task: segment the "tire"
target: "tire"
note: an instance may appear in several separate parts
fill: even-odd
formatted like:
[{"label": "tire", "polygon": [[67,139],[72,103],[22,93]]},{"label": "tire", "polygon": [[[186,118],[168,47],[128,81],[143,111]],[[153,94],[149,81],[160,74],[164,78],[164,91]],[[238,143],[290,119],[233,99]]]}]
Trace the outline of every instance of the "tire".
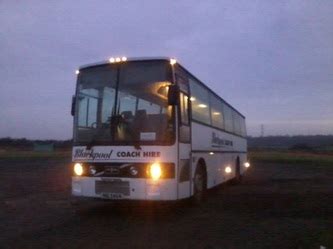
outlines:
[{"label": "tire", "polygon": [[192,199],[194,204],[198,204],[202,203],[205,199],[206,198],[207,186],[207,177],[206,172],[203,166],[199,165],[198,166],[195,173],[193,182],[194,184],[194,194]]}]

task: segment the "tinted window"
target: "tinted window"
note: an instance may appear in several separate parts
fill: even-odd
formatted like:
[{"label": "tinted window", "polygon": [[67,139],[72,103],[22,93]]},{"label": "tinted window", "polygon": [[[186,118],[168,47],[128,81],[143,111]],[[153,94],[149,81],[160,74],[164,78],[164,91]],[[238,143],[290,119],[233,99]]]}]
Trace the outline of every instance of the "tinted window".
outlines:
[{"label": "tinted window", "polygon": [[233,112],[233,117],[234,131],[236,134],[241,135],[241,120],[239,114],[234,111]]},{"label": "tinted window", "polygon": [[192,79],[190,79],[191,98],[190,98],[192,105],[192,118],[196,120],[210,125],[211,124],[209,108],[209,97],[208,90],[203,87],[197,82]]},{"label": "tinted window", "polygon": [[216,97],[212,95],[211,94],[210,101],[210,106],[212,122],[212,125],[219,128],[224,129],[224,124],[223,105],[221,100],[220,100]]},{"label": "tinted window", "polygon": [[232,109],[228,106],[225,104],[224,105],[224,111],[225,125],[225,129],[229,132],[234,132],[233,128],[233,124]]},{"label": "tinted window", "polygon": [[246,130],[245,120],[242,116],[241,118],[241,132],[242,136],[246,136],[247,135]]}]

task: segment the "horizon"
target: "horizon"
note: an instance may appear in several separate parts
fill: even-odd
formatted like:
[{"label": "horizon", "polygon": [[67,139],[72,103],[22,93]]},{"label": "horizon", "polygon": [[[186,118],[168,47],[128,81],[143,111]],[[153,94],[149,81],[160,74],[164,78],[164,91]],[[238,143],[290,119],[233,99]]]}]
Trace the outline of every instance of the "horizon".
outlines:
[{"label": "horizon", "polygon": [[[333,134],[321,135],[323,134],[318,134],[316,135],[274,135],[256,136],[251,136],[249,135],[245,137],[248,138],[262,138],[279,137],[287,137],[291,138],[296,137],[328,137],[333,136]],[[34,138],[18,137],[0,137],[0,140],[6,139],[19,140],[26,139],[24,140],[33,141],[45,141],[49,140],[60,141],[67,141],[72,140],[72,138],[58,139],[54,138],[46,139]]]},{"label": "horizon", "polygon": [[140,3],[99,2],[99,4],[82,1],[78,4],[66,1],[49,2],[35,0],[24,3],[5,1],[0,2],[0,33],[4,39],[0,39],[1,56],[0,61],[0,72],[2,79],[0,86],[0,112],[2,119],[0,123],[0,137],[24,137],[28,139],[72,139],[73,120],[70,114],[71,97],[74,93],[76,81],[75,70],[82,65],[106,60],[112,56],[144,57],[149,56],[164,56],[176,58],[181,64],[246,117],[248,136],[260,136],[264,124],[264,136],[321,135],[333,134],[333,40],[332,17],[333,2],[327,1],[320,2],[296,0],[291,2],[269,1],[241,2],[213,1],[194,4],[190,0],[171,3],[147,1],[139,16],[136,12],[142,8]]}]

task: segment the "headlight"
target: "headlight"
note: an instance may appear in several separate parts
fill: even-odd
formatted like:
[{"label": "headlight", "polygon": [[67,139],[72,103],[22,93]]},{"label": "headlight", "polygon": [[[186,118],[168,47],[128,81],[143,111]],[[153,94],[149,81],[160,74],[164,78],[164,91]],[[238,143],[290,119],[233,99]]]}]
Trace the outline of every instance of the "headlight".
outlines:
[{"label": "headlight", "polygon": [[228,174],[232,172],[232,171],[231,167],[228,166],[225,168],[225,172]]},{"label": "headlight", "polygon": [[162,173],[162,171],[161,167],[159,163],[153,163],[150,167],[149,171],[150,175],[153,180],[157,180],[161,177]]},{"label": "headlight", "polygon": [[81,163],[76,163],[74,166],[74,172],[77,176],[81,176],[83,173],[83,167]]},{"label": "headlight", "polygon": [[250,163],[249,162],[245,162],[244,165],[246,168],[250,167]]}]

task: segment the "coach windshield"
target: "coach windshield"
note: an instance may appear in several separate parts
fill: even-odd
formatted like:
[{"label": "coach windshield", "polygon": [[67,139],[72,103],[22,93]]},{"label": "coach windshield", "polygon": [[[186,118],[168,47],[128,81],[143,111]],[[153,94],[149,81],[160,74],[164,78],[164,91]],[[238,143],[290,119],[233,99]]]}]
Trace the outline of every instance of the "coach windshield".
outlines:
[{"label": "coach windshield", "polygon": [[148,144],[169,144],[173,141],[174,135],[173,107],[167,105],[167,96],[168,86],[171,81],[171,70],[168,62],[162,61],[136,61],[110,64],[86,68],[81,70],[78,77],[76,100],[76,108],[74,132],[74,143],[83,145],[90,144],[94,145],[103,144],[121,144],[125,145]]}]

